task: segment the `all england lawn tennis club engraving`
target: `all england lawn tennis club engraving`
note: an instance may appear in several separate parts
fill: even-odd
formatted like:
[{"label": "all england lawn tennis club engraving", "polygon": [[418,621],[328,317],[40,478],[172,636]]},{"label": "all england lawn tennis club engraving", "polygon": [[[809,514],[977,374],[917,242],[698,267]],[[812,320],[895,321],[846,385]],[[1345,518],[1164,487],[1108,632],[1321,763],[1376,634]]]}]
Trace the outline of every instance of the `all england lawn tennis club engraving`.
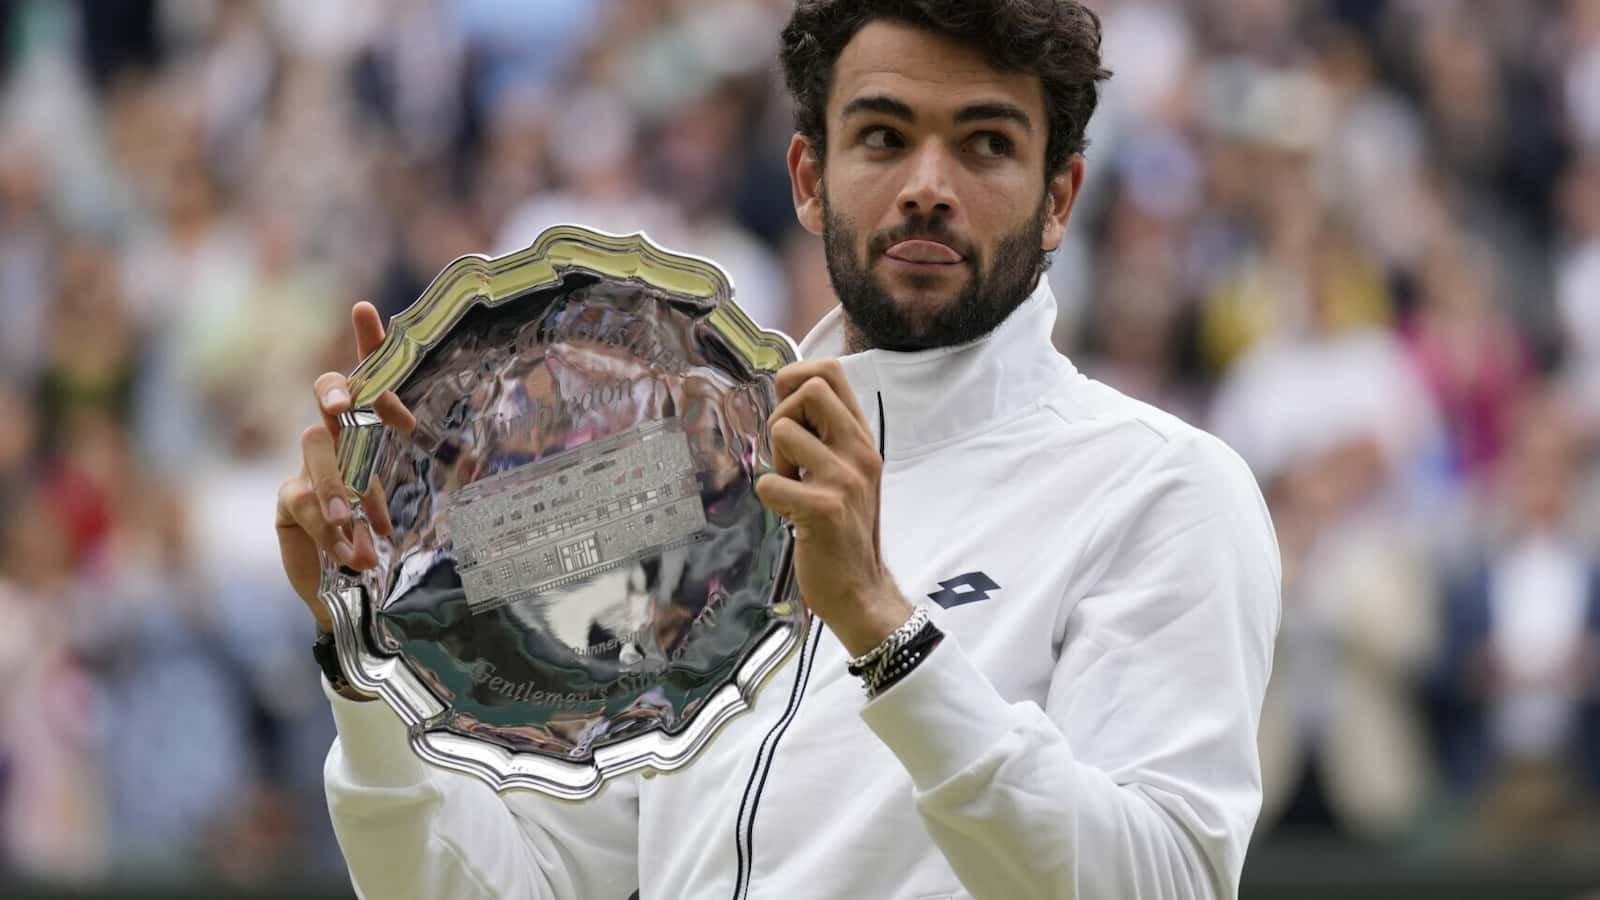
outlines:
[{"label": "all england lawn tennis club engraving", "polygon": [[[484,478],[456,492],[448,516],[455,547],[457,567],[471,611],[476,614],[571,585],[604,571],[702,539],[706,520],[687,437],[678,419],[654,420],[556,457]],[[581,655],[592,648],[574,647]]]}]

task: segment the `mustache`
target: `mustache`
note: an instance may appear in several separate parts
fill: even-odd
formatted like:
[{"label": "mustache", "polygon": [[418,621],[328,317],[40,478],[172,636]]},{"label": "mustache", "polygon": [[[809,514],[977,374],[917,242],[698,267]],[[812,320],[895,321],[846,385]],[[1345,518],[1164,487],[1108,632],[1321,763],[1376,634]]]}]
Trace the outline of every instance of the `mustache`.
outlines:
[{"label": "mustache", "polygon": [[883,255],[890,247],[908,240],[926,240],[945,244],[968,261],[975,260],[976,254],[970,242],[951,231],[945,218],[917,214],[910,217],[903,223],[875,234],[869,242],[869,259]]}]

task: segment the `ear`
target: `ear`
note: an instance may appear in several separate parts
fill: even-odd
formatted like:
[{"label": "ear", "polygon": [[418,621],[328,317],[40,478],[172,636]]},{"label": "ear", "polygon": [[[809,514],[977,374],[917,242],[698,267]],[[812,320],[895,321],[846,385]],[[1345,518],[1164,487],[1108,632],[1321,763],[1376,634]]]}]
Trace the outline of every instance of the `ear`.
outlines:
[{"label": "ear", "polygon": [[1081,189],[1085,174],[1085,161],[1082,155],[1074,155],[1063,170],[1051,179],[1048,189],[1048,204],[1040,248],[1047,251],[1055,251],[1062,243],[1074,204]]},{"label": "ear", "polygon": [[787,158],[795,208],[799,223],[809,232],[820,236],[823,232],[824,218],[822,195],[822,166],[817,157],[810,142],[797,132],[792,138]]}]

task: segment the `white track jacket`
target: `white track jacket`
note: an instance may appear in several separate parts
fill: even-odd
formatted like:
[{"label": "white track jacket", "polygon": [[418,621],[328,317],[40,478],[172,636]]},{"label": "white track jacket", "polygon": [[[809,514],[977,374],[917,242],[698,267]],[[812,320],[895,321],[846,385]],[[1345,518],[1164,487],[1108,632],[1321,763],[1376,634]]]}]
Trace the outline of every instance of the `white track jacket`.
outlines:
[{"label": "white track jacket", "polygon": [[[521,791],[503,797],[469,777],[431,767],[411,753],[401,721],[382,703],[355,703],[330,694],[339,733],[325,764],[331,815],[357,890],[364,898],[547,898],[673,900],[874,900],[1234,897],[1261,799],[1256,731],[1280,615],[1280,562],[1268,513],[1248,467],[1219,440],[1082,375],[1050,344],[1056,302],[1044,284],[991,335],[965,346],[915,353],[871,351],[840,358],[884,451],[880,546],[902,592],[929,610],[947,638],[912,674],[870,703],[846,668],[847,653],[820,622],[795,657],[771,678],[752,709],[731,721],[693,765],[674,773],[619,780],[586,804],[568,804]],[[806,359],[840,354],[844,326],[837,308],[801,345]]]}]

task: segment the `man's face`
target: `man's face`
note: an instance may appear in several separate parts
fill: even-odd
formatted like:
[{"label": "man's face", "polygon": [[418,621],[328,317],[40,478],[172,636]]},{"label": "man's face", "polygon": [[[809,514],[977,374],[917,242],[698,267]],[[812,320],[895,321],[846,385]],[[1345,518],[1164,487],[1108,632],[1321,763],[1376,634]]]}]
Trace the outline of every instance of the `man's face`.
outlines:
[{"label": "man's face", "polygon": [[828,147],[820,168],[804,139],[797,137],[789,155],[801,222],[824,236],[830,275],[853,330],[851,349],[915,350],[958,344],[981,337],[997,326],[1032,292],[1045,253],[1057,247],[1083,172],[1080,159],[1047,184],[1043,169],[1049,134],[1042,87],[1036,75],[996,71],[975,48],[905,25],[881,20],[864,27],[839,56],[827,112]]}]

